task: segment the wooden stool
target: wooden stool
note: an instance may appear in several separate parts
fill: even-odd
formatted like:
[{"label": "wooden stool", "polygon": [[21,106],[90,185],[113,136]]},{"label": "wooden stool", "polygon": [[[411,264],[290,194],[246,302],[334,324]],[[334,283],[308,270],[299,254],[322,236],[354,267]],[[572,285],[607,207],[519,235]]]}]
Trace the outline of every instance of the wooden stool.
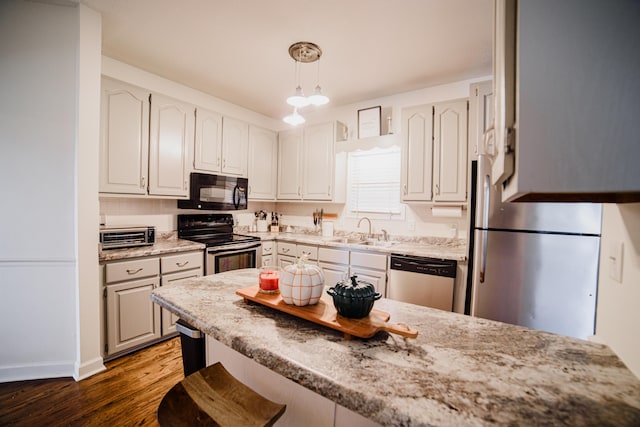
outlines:
[{"label": "wooden stool", "polygon": [[220,362],[193,373],[177,384],[165,395],[159,406],[157,414],[159,424],[164,427],[171,426],[266,426],[272,426],[285,411],[287,405],[275,403],[267,399],[240,382],[225,369]]}]

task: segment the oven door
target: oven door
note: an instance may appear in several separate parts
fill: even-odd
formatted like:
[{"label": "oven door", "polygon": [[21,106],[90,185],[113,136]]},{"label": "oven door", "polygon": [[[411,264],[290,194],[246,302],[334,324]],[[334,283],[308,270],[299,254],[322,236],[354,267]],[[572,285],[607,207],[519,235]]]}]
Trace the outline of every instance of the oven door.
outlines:
[{"label": "oven door", "polygon": [[205,275],[209,275],[234,270],[248,268],[256,268],[261,266],[261,242],[253,242],[251,243],[245,243],[220,247],[212,247],[207,249],[205,269]]}]

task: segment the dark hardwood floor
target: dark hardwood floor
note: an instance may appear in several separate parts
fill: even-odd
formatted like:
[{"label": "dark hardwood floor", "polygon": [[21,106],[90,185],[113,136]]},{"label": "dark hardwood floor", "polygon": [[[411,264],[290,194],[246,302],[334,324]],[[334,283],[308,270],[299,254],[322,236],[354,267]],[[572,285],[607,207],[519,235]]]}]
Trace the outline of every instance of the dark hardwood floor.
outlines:
[{"label": "dark hardwood floor", "polygon": [[179,336],[137,352],[106,363],[107,370],[84,380],[77,382],[70,378],[53,379],[0,383],[0,426],[59,426],[63,425],[92,426],[101,426],[105,425],[113,427],[147,425],[157,426],[156,411],[161,400],[171,387],[184,378]]}]

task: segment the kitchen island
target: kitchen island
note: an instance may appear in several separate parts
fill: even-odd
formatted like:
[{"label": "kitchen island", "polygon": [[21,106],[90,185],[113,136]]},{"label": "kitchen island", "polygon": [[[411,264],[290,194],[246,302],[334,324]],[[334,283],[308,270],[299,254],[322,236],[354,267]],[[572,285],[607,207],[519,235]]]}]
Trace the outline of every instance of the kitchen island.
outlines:
[{"label": "kitchen island", "polygon": [[640,426],[640,382],[607,346],[501,323],[384,299],[377,301],[374,308],[390,313],[392,323],[405,323],[420,332],[416,340],[382,332],[369,339],[345,340],[341,333],[242,299],[234,293],[238,289],[257,284],[258,269],[247,269],[187,280],[154,290],[152,299],[219,342],[274,372],[342,406],[382,425],[431,426],[546,425]]}]

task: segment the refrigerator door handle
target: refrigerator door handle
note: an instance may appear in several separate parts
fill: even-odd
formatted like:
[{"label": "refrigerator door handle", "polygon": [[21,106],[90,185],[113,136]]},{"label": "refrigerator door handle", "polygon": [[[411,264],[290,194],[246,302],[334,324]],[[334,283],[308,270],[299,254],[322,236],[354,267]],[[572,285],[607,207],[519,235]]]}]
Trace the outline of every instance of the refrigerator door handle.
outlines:
[{"label": "refrigerator door handle", "polygon": [[487,230],[489,223],[489,216],[491,200],[491,178],[489,174],[485,174],[483,178],[483,194],[484,192],[482,203],[483,215],[482,228]]},{"label": "refrigerator door handle", "polygon": [[487,252],[488,232],[486,229],[481,231],[482,241],[481,258],[479,264],[480,265],[479,278],[480,283],[484,283],[486,268]]}]

